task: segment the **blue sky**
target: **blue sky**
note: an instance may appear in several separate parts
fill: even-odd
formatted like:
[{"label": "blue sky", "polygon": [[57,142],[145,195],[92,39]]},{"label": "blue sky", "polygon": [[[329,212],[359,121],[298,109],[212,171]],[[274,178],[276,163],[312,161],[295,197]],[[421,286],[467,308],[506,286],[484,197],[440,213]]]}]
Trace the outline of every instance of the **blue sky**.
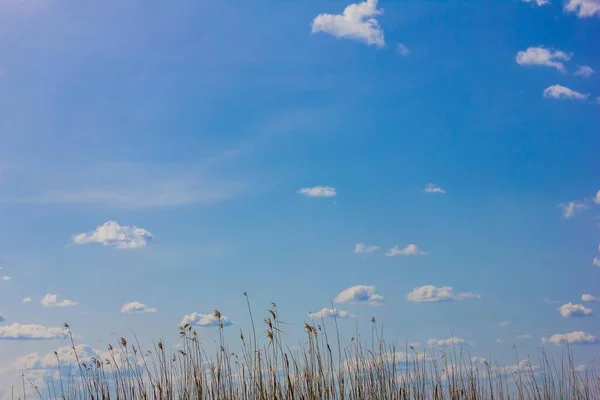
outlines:
[{"label": "blue sky", "polygon": [[[123,2],[79,3],[7,0],[0,7],[0,255],[2,263],[0,290],[1,385],[8,388],[20,366],[17,359],[33,351],[41,356],[64,344],[61,339],[31,340],[31,324],[46,335],[67,320],[84,343],[101,350],[117,336],[137,333],[144,341],[164,337],[176,343],[178,324],[190,313],[209,314],[218,309],[233,322],[226,332],[234,340],[249,323],[243,294],[246,290],[258,313],[275,300],[288,327],[289,343],[300,343],[307,314],[332,305],[357,317],[341,321],[346,339],[356,327],[369,333],[371,316],[376,316],[391,337],[427,345],[429,339],[465,338],[472,354],[513,363],[513,343],[522,354],[535,354],[541,344],[554,355],[565,349],[541,338],[575,332],[600,338],[594,299],[583,295],[599,296],[600,232],[599,158],[600,64],[596,38],[600,37],[600,4],[597,0],[509,1],[366,1],[275,1]],[[600,345],[574,346],[578,362],[589,365],[599,354]],[[156,312],[121,313],[123,304],[139,301]],[[216,328],[198,328],[210,348]],[[364,301],[369,290],[384,298],[380,301]],[[113,231],[94,230],[111,220]],[[342,292],[360,284],[355,294]],[[373,247],[355,251],[357,243]]]}]

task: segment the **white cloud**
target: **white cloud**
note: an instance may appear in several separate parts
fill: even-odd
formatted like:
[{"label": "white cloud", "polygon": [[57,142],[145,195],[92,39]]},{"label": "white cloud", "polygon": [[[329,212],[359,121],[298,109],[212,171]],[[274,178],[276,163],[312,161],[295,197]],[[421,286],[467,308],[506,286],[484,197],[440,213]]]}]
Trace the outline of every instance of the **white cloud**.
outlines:
[{"label": "white cloud", "polygon": [[25,303],[29,303],[33,300],[32,299],[31,297],[26,297],[22,299],[22,302]]},{"label": "white cloud", "polygon": [[418,246],[414,244],[410,244],[401,250],[398,245],[397,245],[387,251],[385,254],[387,257],[402,256],[426,255],[427,253],[418,248]]},{"label": "white cloud", "polygon": [[121,313],[154,313],[158,310],[156,308],[150,307],[142,303],[135,301],[134,302],[130,302],[123,305],[121,309]]},{"label": "white cloud", "polygon": [[366,1],[350,5],[345,8],[342,14],[320,14],[312,21],[312,33],[322,32],[330,34],[338,38],[346,38],[358,40],[377,47],[384,47],[384,34],[376,18],[383,13],[383,9],[377,9],[378,0],[366,0]]},{"label": "white cloud", "polygon": [[332,187],[326,186],[313,186],[315,187],[307,188],[309,187],[298,189],[297,193],[304,195],[308,197],[333,197],[337,195],[336,189]]},{"label": "white cloud", "polygon": [[593,203],[600,204],[600,191],[598,191],[595,196],[593,201],[595,202]]},{"label": "white cloud", "polygon": [[224,326],[228,326],[232,325],[232,321],[227,317],[222,314],[219,319],[215,313],[209,314],[194,313],[189,314],[185,315],[181,322],[181,326],[185,326],[187,324],[198,327],[218,327],[222,324]]},{"label": "white cloud", "polygon": [[582,331],[574,331],[574,332],[563,334],[554,334],[549,338],[542,338],[542,343],[551,343],[556,345],[565,344],[598,344],[599,340],[594,336],[590,334],[586,333]]},{"label": "white cloud", "polygon": [[461,293],[454,295],[452,287],[448,286],[440,287],[436,287],[432,285],[425,285],[425,286],[414,288],[406,297],[407,300],[413,302],[418,303],[451,301],[458,300],[480,298],[482,295],[470,292]]},{"label": "white cloud", "polygon": [[40,303],[43,307],[67,307],[76,306],[78,303],[74,301],[70,300],[64,300],[58,301],[58,296],[55,294],[47,293],[42,299]]},{"label": "white cloud", "polygon": [[516,335],[516,339],[521,340],[526,340],[531,338],[531,335],[527,334],[519,334],[521,335]]},{"label": "white cloud", "polygon": [[324,308],[317,312],[309,314],[309,318],[322,319],[329,319],[333,318],[342,319],[355,318],[356,316],[345,311],[336,309]]},{"label": "white cloud", "polygon": [[75,245],[81,245],[93,243],[99,243],[105,246],[113,246],[119,249],[134,249],[146,246],[148,241],[152,239],[151,233],[144,229],[133,226],[122,226],[115,221],[109,221],[101,225],[97,226],[96,230],[86,233],[81,233],[73,236],[72,240]]},{"label": "white cloud", "polygon": [[503,321],[498,324],[499,327],[506,327],[512,324],[512,321]]},{"label": "white cloud", "polygon": [[540,6],[546,5],[550,3],[550,0],[522,0],[523,2],[528,3],[534,3]]},{"label": "white cloud", "polygon": [[589,209],[588,205],[582,202],[576,201],[572,201],[565,204],[561,204],[558,206],[562,208],[563,212],[562,214],[563,218],[568,219],[573,217],[584,210]]},{"label": "white cloud", "polygon": [[11,277],[9,276],[0,276],[0,281],[10,281],[11,279]]},{"label": "white cloud", "polygon": [[566,318],[573,317],[577,317],[592,316],[592,310],[583,306],[584,305],[568,303],[563,305],[558,309],[561,316]]},{"label": "white cloud", "polygon": [[357,285],[346,289],[339,293],[334,300],[335,303],[353,303],[374,304],[378,304],[382,302],[383,296],[375,293],[377,287],[373,286]]},{"label": "white cloud", "polygon": [[518,51],[516,58],[516,62],[522,66],[544,66],[556,68],[561,71],[565,70],[564,64],[560,60],[567,61],[571,58],[572,54],[561,51],[555,51],[551,49],[547,49],[542,47],[530,47],[524,51]]},{"label": "white cloud", "polygon": [[502,344],[500,343],[504,343],[504,340],[503,340],[499,338],[498,339],[497,337],[496,342]]},{"label": "white cloud", "polygon": [[41,340],[62,338],[64,334],[63,328],[53,327],[46,327],[42,325],[14,323],[10,325],[0,327],[0,340]]},{"label": "white cloud", "polygon": [[597,257],[596,256],[593,260],[593,264],[591,265],[595,266],[600,267],[600,259]]},{"label": "white cloud", "polygon": [[581,296],[581,300],[585,302],[596,302],[600,301],[600,298],[597,297],[589,294],[584,294]]},{"label": "white cloud", "polygon": [[407,56],[410,54],[410,50],[409,49],[406,45],[399,43],[398,45],[397,43],[396,49],[399,54],[403,56]]},{"label": "white cloud", "polygon": [[446,194],[446,191],[440,187],[432,183],[427,183],[424,190],[425,193],[440,194]]},{"label": "white cloud", "polygon": [[567,0],[567,1],[564,7],[567,12],[574,13],[580,18],[592,17],[596,14],[600,14],[600,0]]},{"label": "white cloud", "polygon": [[428,345],[431,347],[445,347],[465,345],[469,345],[471,344],[462,338],[458,337],[450,337],[452,338],[444,339],[432,339],[428,340]]},{"label": "white cloud", "polygon": [[573,74],[577,76],[587,77],[591,76],[595,71],[589,66],[578,66],[578,70]]},{"label": "white cloud", "polygon": [[549,87],[544,90],[543,95],[545,98],[564,99],[571,99],[575,100],[584,101],[589,97],[589,95],[578,92],[566,87],[557,84]]},{"label": "white cloud", "polygon": [[354,253],[366,253],[370,254],[375,252],[376,251],[380,248],[379,246],[371,245],[367,245],[359,243],[355,245]]}]

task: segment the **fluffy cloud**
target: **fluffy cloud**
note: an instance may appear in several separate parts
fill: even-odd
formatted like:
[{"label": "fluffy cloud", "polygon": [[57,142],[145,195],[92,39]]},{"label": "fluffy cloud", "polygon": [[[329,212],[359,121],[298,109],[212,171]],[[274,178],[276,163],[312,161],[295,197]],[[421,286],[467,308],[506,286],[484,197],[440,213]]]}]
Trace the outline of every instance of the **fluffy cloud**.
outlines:
[{"label": "fluffy cloud", "polygon": [[302,188],[297,191],[297,193],[301,194],[308,197],[333,197],[337,195],[335,188],[326,186],[316,186],[309,188]]},{"label": "fluffy cloud", "polygon": [[573,74],[577,76],[587,77],[591,76],[595,71],[590,67],[588,66],[578,66],[578,70]]},{"label": "fluffy cloud", "polygon": [[55,294],[50,293],[45,295],[42,299],[40,303],[43,307],[67,307],[76,306],[78,303],[74,301],[65,299],[65,300],[58,301],[58,296]]},{"label": "fluffy cloud", "polygon": [[410,54],[410,50],[409,49],[406,45],[402,44],[397,44],[396,49],[399,54],[403,56],[407,56]]},{"label": "fluffy cloud", "polygon": [[133,226],[122,226],[115,221],[109,221],[101,225],[97,226],[96,230],[86,233],[81,233],[73,236],[72,240],[75,245],[81,245],[93,243],[103,244],[105,246],[113,246],[120,249],[134,249],[146,246],[148,241],[152,239],[151,233],[144,229]]},{"label": "fluffy cloud", "polygon": [[374,304],[379,304],[383,301],[383,296],[375,293],[377,287],[373,286],[357,285],[346,289],[339,293],[334,300],[335,303],[351,303]]},{"label": "fluffy cloud", "polygon": [[600,0],[567,0],[567,1],[564,7],[566,12],[575,13],[580,18],[592,17],[596,14],[600,15]]},{"label": "fluffy cloud", "polygon": [[32,302],[32,298],[30,297],[26,297],[22,299],[23,304],[24,303],[28,303]]},{"label": "fluffy cloud", "polygon": [[440,194],[446,194],[446,191],[440,187],[432,183],[428,183],[425,187],[424,191],[425,193]]},{"label": "fluffy cloud", "polygon": [[342,319],[355,318],[356,316],[347,312],[346,311],[328,308],[324,308],[317,312],[309,314],[309,318],[322,319],[329,319],[333,318]]},{"label": "fluffy cloud", "polygon": [[522,0],[523,2],[528,3],[534,3],[538,5],[539,6],[541,6],[549,4],[550,1],[548,0]]},{"label": "fluffy cloud", "polygon": [[561,316],[566,318],[573,317],[583,317],[592,315],[592,310],[583,306],[584,305],[568,303],[563,305],[558,309]]},{"label": "fluffy cloud", "polygon": [[518,51],[516,58],[516,62],[522,66],[545,66],[555,68],[561,71],[565,70],[564,64],[560,60],[568,61],[572,55],[562,51],[556,51],[540,47],[530,47],[524,51]]},{"label": "fluffy cloud", "polygon": [[561,207],[563,211],[562,216],[566,219],[572,218],[579,213],[589,208],[587,204],[577,201],[572,201],[565,204],[560,204],[559,207]]},{"label": "fluffy cloud", "polygon": [[383,10],[377,8],[378,0],[366,0],[366,1],[350,5],[346,7],[341,15],[337,14],[320,14],[312,21],[312,33],[322,32],[330,34],[338,38],[345,38],[358,40],[377,47],[383,47],[384,43],[384,35],[376,18],[377,16],[382,14]]},{"label": "fluffy cloud", "polygon": [[10,325],[0,327],[0,340],[38,340],[57,339],[63,337],[64,332],[63,328],[51,327],[47,327],[40,325],[14,323]]},{"label": "fluffy cloud", "polygon": [[551,343],[556,345],[565,344],[598,344],[599,340],[594,336],[590,334],[586,333],[582,331],[574,331],[574,332],[563,334],[555,334],[548,338],[542,338],[542,343]]},{"label": "fluffy cloud", "polygon": [[450,337],[452,338],[444,339],[431,339],[427,342],[430,347],[445,347],[465,345],[469,345],[470,343],[463,339],[459,337]]},{"label": "fluffy cloud", "polygon": [[406,296],[406,300],[417,303],[423,303],[430,302],[428,303],[459,300],[479,298],[482,296],[471,292],[460,293],[456,295],[453,292],[453,288],[449,286],[439,287],[431,285],[427,285],[415,288]]},{"label": "fluffy cloud", "polygon": [[380,248],[379,246],[371,245],[367,245],[359,243],[355,245],[354,253],[366,253],[370,254],[375,252],[376,251]]},{"label": "fluffy cloud", "polygon": [[593,260],[593,266],[595,266],[600,267],[600,259],[597,257],[596,256]]},{"label": "fluffy cloud", "polygon": [[148,307],[148,306],[142,303],[136,301],[134,302],[127,303],[122,306],[121,311],[123,313],[153,313],[157,311],[157,309],[152,307]]},{"label": "fluffy cloud", "polygon": [[564,99],[571,99],[575,100],[584,101],[588,99],[589,95],[578,92],[566,87],[557,84],[549,87],[544,90],[543,95],[545,98]]},{"label": "fluffy cloud", "polygon": [[222,324],[224,326],[228,326],[232,325],[232,321],[227,317],[221,314],[220,318],[214,313],[210,314],[192,313],[184,316],[183,320],[181,322],[181,326],[185,326],[187,324],[198,327],[218,327]]},{"label": "fluffy cloud", "polygon": [[414,244],[410,244],[401,250],[397,245],[387,251],[385,255],[389,257],[400,256],[409,256],[422,255],[426,255],[427,253],[418,248],[418,246]]},{"label": "fluffy cloud", "polygon": [[585,302],[596,302],[600,301],[600,298],[597,297],[589,294],[584,294],[581,296],[581,300]]}]

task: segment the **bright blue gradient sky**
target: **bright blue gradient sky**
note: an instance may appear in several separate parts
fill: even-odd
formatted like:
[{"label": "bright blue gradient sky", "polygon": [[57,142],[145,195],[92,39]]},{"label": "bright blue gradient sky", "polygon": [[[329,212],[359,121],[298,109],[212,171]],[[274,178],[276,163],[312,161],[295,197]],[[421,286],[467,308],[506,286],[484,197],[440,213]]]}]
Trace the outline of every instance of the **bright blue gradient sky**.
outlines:
[{"label": "bright blue gradient sky", "polygon": [[[300,343],[308,312],[330,306],[339,292],[355,285],[373,286],[384,299],[380,305],[340,303],[335,307],[358,316],[340,322],[346,339],[356,326],[368,333],[372,315],[383,324],[390,340],[420,342],[457,336],[471,342],[469,352],[511,364],[514,343],[522,354],[535,354],[543,337],[580,331],[600,338],[597,316],[563,317],[556,309],[566,302],[595,310],[598,303],[581,301],[582,293],[600,297],[600,268],[592,264],[600,242],[600,206],[593,201],[600,187],[600,76],[575,73],[581,65],[599,71],[600,2],[585,0],[592,14],[568,7],[573,0],[542,5],[521,1],[386,1],[363,3],[362,7],[377,7],[375,32],[383,37],[383,46],[363,36],[342,36],[354,27],[330,21],[320,32],[310,26],[319,14],[341,14],[352,0],[312,1],[82,2],[7,0],[0,5],[0,256],[3,260],[0,284],[0,331],[16,323],[58,327],[67,320],[84,343],[101,350],[118,336],[136,333],[144,340],[166,338],[176,342],[178,325],[185,314],[220,311],[235,323],[225,331],[235,340],[240,328],[248,329],[244,290],[259,314],[275,300],[287,325],[289,343]],[[72,242],[73,235],[89,232],[108,221],[149,230],[153,240],[135,249]],[[4,340],[0,336],[0,385],[9,386],[17,358],[35,350],[42,355],[65,344],[60,340]],[[480,294],[480,298],[420,303],[407,301],[407,293],[426,284]],[[577,361],[585,365],[600,354],[600,345],[573,346]],[[548,62],[532,56],[518,64],[517,53],[536,46],[556,57]],[[384,254],[396,244],[401,249],[413,243],[428,254],[390,257]],[[157,309],[155,313],[123,314],[120,306],[136,300]],[[334,187],[337,196],[310,198],[297,190],[317,186]],[[79,303],[68,307],[44,307],[39,303],[47,293]],[[543,93],[553,85],[571,89],[570,97]],[[371,254],[353,252],[357,243],[381,247]],[[198,329],[210,348],[215,327]],[[424,192],[428,182],[442,187],[446,194]],[[559,206],[574,201],[572,217]],[[545,343],[552,355],[565,348]]]}]

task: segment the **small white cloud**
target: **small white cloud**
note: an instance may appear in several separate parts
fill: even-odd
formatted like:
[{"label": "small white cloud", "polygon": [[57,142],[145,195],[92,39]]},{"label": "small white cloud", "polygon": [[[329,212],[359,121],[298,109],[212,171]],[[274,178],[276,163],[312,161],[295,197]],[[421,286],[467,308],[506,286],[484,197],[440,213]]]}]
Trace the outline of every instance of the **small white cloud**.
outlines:
[{"label": "small white cloud", "polygon": [[78,303],[74,301],[70,300],[64,300],[58,301],[58,296],[55,294],[50,293],[45,295],[42,299],[40,303],[43,307],[67,307],[76,306]]},{"label": "small white cloud", "polygon": [[425,193],[440,194],[446,194],[446,191],[440,187],[432,183],[428,183],[425,187],[424,191]]},{"label": "small white cloud", "polygon": [[516,335],[516,339],[521,340],[526,340],[531,338],[531,335],[527,334],[519,334],[521,335]]},{"label": "small white cloud", "polygon": [[597,297],[589,294],[584,294],[581,296],[581,300],[585,302],[599,302],[600,300],[600,298]]},{"label": "small white cloud", "polygon": [[403,56],[407,56],[410,54],[410,50],[409,49],[406,45],[399,43],[398,45],[397,43],[396,49],[399,54]]},{"label": "small white cloud", "polygon": [[506,327],[512,324],[512,321],[503,321],[498,324],[499,327]]},{"label": "small white cloud", "polygon": [[144,229],[133,226],[122,226],[115,221],[109,221],[101,225],[97,226],[96,230],[91,232],[78,234],[73,236],[72,240],[75,245],[81,245],[93,243],[98,243],[107,246],[113,246],[119,249],[134,249],[146,246],[148,241],[152,239],[151,233]]},{"label": "small white cloud", "polygon": [[495,340],[497,341],[495,342],[500,343],[504,343],[504,340],[503,340],[499,338]]},{"label": "small white cloud", "polygon": [[574,13],[580,18],[592,17],[596,14],[600,14],[600,0],[567,0],[564,7],[566,12]]},{"label": "small white cloud", "polygon": [[336,189],[332,187],[324,186],[315,186],[310,188],[302,188],[297,191],[297,193],[301,194],[308,197],[333,197],[337,195]]},{"label": "small white cloud", "polygon": [[595,71],[589,66],[578,66],[578,70],[573,74],[577,76],[587,77],[591,76]]},{"label": "small white cloud", "polygon": [[567,61],[571,58],[572,54],[561,51],[555,51],[551,49],[547,49],[542,47],[530,47],[524,51],[518,51],[516,58],[516,62],[522,66],[544,66],[556,68],[561,71],[566,70],[562,61]]},{"label": "small white cloud", "polygon": [[449,286],[439,287],[431,285],[425,285],[425,286],[414,288],[406,297],[407,301],[418,303],[430,303],[459,300],[481,298],[480,294],[470,292],[460,293],[456,295],[453,292],[453,288]]},{"label": "small white cloud", "polygon": [[360,244],[360,243],[355,245],[354,253],[365,253],[369,254],[373,253],[379,249],[381,247],[378,247],[380,246]]},{"label": "small white cloud", "polygon": [[595,266],[600,267],[600,259],[597,257],[596,256],[593,260],[593,264],[591,265]]},{"label": "small white cloud", "polygon": [[428,345],[431,347],[445,347],[465,345],[470,345],[470,343],[463,339],[459,337],[450,337],[452,338],[444,339],[432,339],[428,340]]},{"label": "small white cloud", "polygon": [[583,306],[579,304],[568,303],[563,305],[558,309],[561,316],[566,318],[575,317],[583,317],[592,315],[592,310]]},{"label": "small white cloud", "polygon": [[29,303],[33,300],[32,299],[31,297],[26,297],[22,299],[22,302],[25,303]]},{"label": "small white cloud", "polygon": [[224,326],[228,326],[232,325],[232,321],[227,317],[221,314],[220,318],[214,313],[210,314],[192,313],[191,314],[185,315],[181,323],[181,326],[189,325],[199,327],[218,327],[222,324]]},{"label": "small white cloud", "polygon": [[121,313],[154,313],[158,310],[156,308],[150,307],[142,303],[135,301],[136,302],[132,302],[124,304],[121,309]]},{"label": "small white cloud", "polygon": [[557,84],[549,87],[544,90],[543,95],[545,98],[564,99],[570,99],[574,100],[585,101],[588,99],[589,95],[578,92],[566,87]]},{"label": "small white cloud", "polygon": [[599,340],[594,336],[590,334],[586,333],[582,331],[574,331],[574,332],[563,334],[555,334],[548,338],[542,338],[542,343],[551,343],[556,345],[565,344],[598,344]]},{"label": "small white cloud", "polygon": [[320,14],[312,21],[312,33],[322,32],[330,34],[338,38],[346,38],[358,40],[380,48],[384,46],[384,34],[376,18],[383,13],[383,9],[377,9],[378,0],[367,0],[360,3],[352,4],[346,7],[341,15],[337,14]]},{"label": "small white cloud", "polygon": [[387,257],[402,256],[407,256],[426,255],[427,253],[418,248],[418,246],[414,244],[410,244],[401,250],[398,245],[397,245],[387,251],[385,254]]},{"label": "small white cloud", "polygon": [[10,281],[11,279],[11,277],[9,276],[0,276],[0,281]]},{"label": "small white cloud", "polygon": [[540,6],[546,5],[550,3],[550,0],[522,0],[523,2],[528,3],[534,3]]},{"label": "small white cloud", "polygon": [[345,311],[333,308],[324,308],[319,311],[315,313],[310,313],[308,318],[323,319],[330,319],[334,318],[341,319],[355,318],[356,316]]},{"label": "small white cloud", "polygon": [[372,305],[379,304],[383,301],[383,296],[376,294],[376,287],[374,286],[357,285],[346,289],[339,293],[334,300],[335,303],[347,303],[370,304]]},{"label": "small white cloud", "polygon": [[562,218],[569,219],[573,217],[583,211],[589,209],[588,205],[582,202],[576,201],[572,201],[565,204],[558,205],[563,209]]},{"label": "small white cloud", "polygon": [[12,325],[4,326],[0,326],[0,340],[45,340],[62,338],[64,334],[64,330],[62,328],[46,327],[42,325],[13,323]]},{"label": "small white cloud", "polygon": [[600,191],[598,191],[595,196],[593,201],[594,201],[595,204],[600,204]]}]

